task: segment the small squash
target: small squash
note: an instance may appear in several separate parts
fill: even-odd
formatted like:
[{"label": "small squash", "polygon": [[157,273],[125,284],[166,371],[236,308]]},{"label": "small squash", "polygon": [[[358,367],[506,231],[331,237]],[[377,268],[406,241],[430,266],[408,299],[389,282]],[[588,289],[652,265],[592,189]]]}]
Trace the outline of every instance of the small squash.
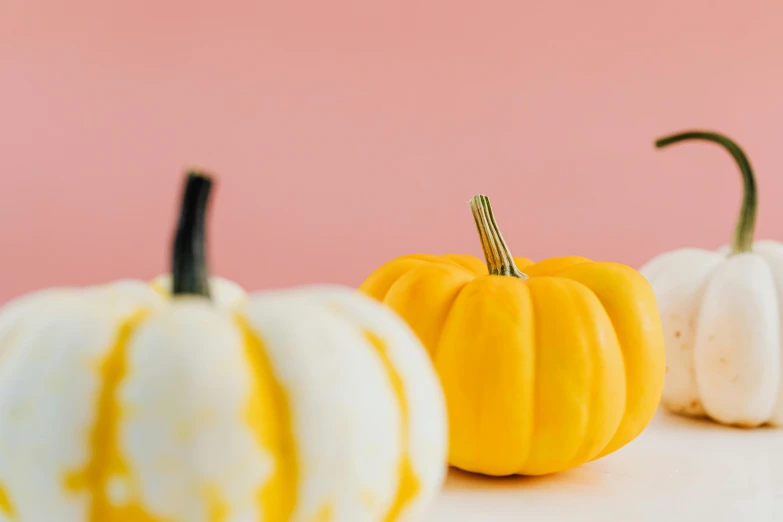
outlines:
[{"label": "small squash", "polygon": [[488,199],[479,194],[470,203],[487,263],[465,255],[411,255],[398,258],[380,267],[359,288],[394,309],[414,328],[433,359],[446,395],[450,435],[450,463],[460,469],[491,475],[539,475],[565,470],[613,452],[637,436],[650,420],[660,399],[664,373],[663,339],[653,292],[646,280],[635,270],[617,263],[594,262],[582,257],[553,258],[535,264],[528,259],[512,257],[500,233]]},{"label": "small squash", "polygon": [[640,269],[655,289],[663,324],[667,354],[667,373],[662,402],[669,410],[687,415],[706,416],[720,423],[751,428],[764,424],[783,425],[783,384],[781,323],[783,319],[783,244],[769,240],[753,241],[757,204],[756,185],[751,165],[741,148],[729,138],[713,132],[691,131],[662,138],[655,143],[660,147],[691,140],[700,140],[719,144],[731,154],[739,166],[744,182],[744,196],[732,243],[715,251],[692,248],[683,248],[659,255]]},{"label": "small squash", "polygon": [[215,280],[220,302],[211,303],[204,248],[204,224],[210,180],[200,175],[189,176],[174,251],[170,299],[143,282],[123,281],[92,288],[49,290],[18,299],[0,312],[0,521],[103,522],[165,522],[262,521],[279,522],[348,521],[382,522],[415,519],[432,499],[443,481],[446,455],[446,407],[434,369],[413,332],[388,309],[350,289],[319,287],[248,295],[231,282]]}]

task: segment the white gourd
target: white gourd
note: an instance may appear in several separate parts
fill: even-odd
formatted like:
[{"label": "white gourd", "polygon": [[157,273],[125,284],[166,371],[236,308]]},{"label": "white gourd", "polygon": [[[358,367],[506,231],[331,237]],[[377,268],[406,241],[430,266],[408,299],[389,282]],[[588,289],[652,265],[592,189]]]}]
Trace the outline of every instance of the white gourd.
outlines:
[{"label": "white gourd", "polygon": [[203,224],[209,180],[191,175],[182,212],[198,214],[181,220],[172,278],[164,277],[152,284],[130,280],[85,289],[54,289],[22,297],[0,311],[0,522],[387,522],[419,519],[443,482],[446,458],[446,417],[442,393],[427,354],[411,330],[387,308],[345,287],[320,286],[248,295],[231,281],[215,279],[207,284],[203,246]]},{"label": "white gourd", "polygon": [[756,186],[750,163],[740,148],[726,137],[713,133],[694,131],[671,136],[658,141],[660,147],[690,139],[705,140],[722,144],[738,162],[744,181],[744,199],[732,245],[713,251],[685,248],[662,254],[646,264],[640,271],[650,282],[656,294],[665,336],[667,371],[662,400],[664,406],[675,412],[696,416],[707,416],[721,423],[746,427],[783,424],[783,381],[781,325],[783,321],[783,244],[769,240],[753,242],[756,207]]}]

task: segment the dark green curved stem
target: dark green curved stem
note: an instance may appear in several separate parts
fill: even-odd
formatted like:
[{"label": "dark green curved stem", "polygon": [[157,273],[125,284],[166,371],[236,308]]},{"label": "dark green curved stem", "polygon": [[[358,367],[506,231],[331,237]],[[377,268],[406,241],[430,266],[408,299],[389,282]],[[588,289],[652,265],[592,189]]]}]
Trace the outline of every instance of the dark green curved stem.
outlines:
[{"label": "dark green curved stem", "polygon": [[739,146],[729,138],[718,133],[702,131],[688,131],[658,139],[655,143],[656,147],[662,148],[675,143],[688,140],[700,140],[716,143],[724,147],[732,156],[738,165],[743,178],[744,190],[743,200],[732,243],[732,253],[750,252],[752,247],[757,208],[757,192],[755,180],[751,165],[745,154]]},{"label": "dark green curved stem", "polygon": [[516,277],[523,279],[528,279],[527,275],[521,272],[516,266],[513,258],[498,228],[489,199],[483,195],[475,195],[470,202],[470,206],[477,228],[490,275],[504,275]]},{"label": "dark green curved stem", "polygon": [[206,297],[210,296],[208,280],[208,269],[206,257],[206,220],[209,196],[213,182],[209,176],[198,172],[190,172],[187,177],[184,190],[178,225],[174,241],[172,256],[172,295],[196,295]]}]

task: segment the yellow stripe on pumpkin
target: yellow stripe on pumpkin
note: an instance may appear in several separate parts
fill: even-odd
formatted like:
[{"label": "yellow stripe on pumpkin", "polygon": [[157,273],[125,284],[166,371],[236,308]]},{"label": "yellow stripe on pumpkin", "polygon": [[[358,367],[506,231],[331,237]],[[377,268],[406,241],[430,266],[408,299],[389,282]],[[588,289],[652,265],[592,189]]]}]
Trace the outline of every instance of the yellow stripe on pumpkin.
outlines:
[{"label": "yellow stripe on pumpkin", "polygon": [[273,460],[272,474],[262,486],[259,493],[259,500],[264,520],[277,521],[288,521],[293,513],[296,502],[298,475],[298,467],[293,429],[292,417],[285,390],[277,380],[273,369],[261,339],[253,330],[245,318],[237,316],[236,321],[242,333],[246,355],[252,371],[254,389],[246,411],[248,424],[255,434],[260,446],[270,453]]},{"label": "yellow stripe on pumpkin", "polygon": [[0,484],[0,513],[11,519],[15,518],[15,511],[12,504],[9,496],[5,488]]},{"label": "yellow stripe on pumpkin", "polygon": [[319,509],[317,513],[313,522],[333,522],[334,510],[332,504],[326,504]]},{"label": "yellow stripe on pumpkin", "polygon": [[365,330],[365,336],[375,349],[384,365],[400,407],[401,419],[401,430],[402,450],[401,457],[398,467],[399,479],[394,500],[384,519],[384,522],[392,522],[397,520],[405,507],[417,496],[421,486],[419,480],[416,476],[412,465],[409,448],[409,409],[402,379],[393,364],[388,354],[386,345],[382,339],[372,332]]},{"label": "yellow stripe on pumpkin", "polygon": [[[127,466],[120,452],[118,434],[122,413],[117,396],[119,387],[127,373],[127,348],[134,331],[147,315],[147,311],[143,310],[134,314],[120,325],[113,345],[107,354],[100,367],[102,387],[99,393],[96,414],[96,420],[90,435],[90,457],[84,468],[66,476],[66,488],[76,492],[87,491],[90,495],[89,513],[88,518],[89,522],[125,521],[131,522],[165,522],[149,514],[143,507],[133,500],[133,485]],[[109,484],[114,488],[119,485],[125,490],[127,502],[118,505],[109,498]]]},{"label": "yellow stripe on pumpkin", "polygon": [[212,486],[205,488],[204,494],[207,501],[207,517],[208,522],[224,522],[228,520],[229,512],[228,506],[222,496],[218,487]]},{"label": "yellow stripe on pumpkin", "polygon": [[171,297],[171,293],[169,289],[163,286],[158,280],[155,280],[150,283],[151,288],[156,292],[162,297],[167,299]]}]

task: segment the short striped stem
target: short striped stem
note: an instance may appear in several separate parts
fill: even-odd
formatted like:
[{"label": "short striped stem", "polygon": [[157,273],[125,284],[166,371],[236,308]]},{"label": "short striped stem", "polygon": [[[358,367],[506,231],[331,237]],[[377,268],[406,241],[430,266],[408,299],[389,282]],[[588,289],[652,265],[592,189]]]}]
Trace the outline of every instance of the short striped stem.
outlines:
[{"label": "short striped stem", "polygon": [[470,200],[470,206],[477,228],[490,275],[500,275],[511,276],[523,279],[528,279],[527,275],[521,272],[516,266],[513,258],[498,228],[488,196],[476,195]]}]

